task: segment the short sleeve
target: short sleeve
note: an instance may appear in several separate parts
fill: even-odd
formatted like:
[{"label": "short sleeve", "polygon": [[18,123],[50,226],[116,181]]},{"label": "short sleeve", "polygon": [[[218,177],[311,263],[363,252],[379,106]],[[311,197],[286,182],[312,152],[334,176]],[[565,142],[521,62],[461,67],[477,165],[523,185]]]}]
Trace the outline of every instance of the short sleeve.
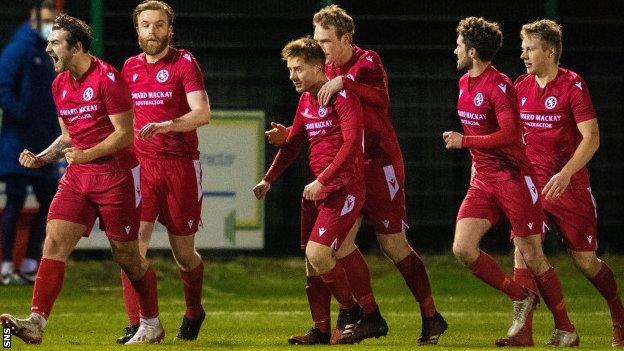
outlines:
[{"label": "short sleeve", "polygon": [[571,87],[570,98],[570,104],[574,118],[577,124],[586,121],[596,118],[595,111],[592,104],[589,92],[585,83],[583,79],[580,78],[575,81],[573,86]]},{"label": "short sleeve", "polygon": [[100,89],[102,100],[108,115],[113,115],[128,111],[132,109],[132,100],[130,91],[126,83],[117,71],[111,70],[104,75],[100,80]]},{"label": "short sleeve", "polygon": [[205,90],[204,83],[204,79],[203,74],[199,65],[193,55],[188,52],[184,51],[180,59],[184,64],[181,65],[181,73],[182,81],[185,93],[189,93],[195,91],[201,90]]},{"label": "short sleeve", "polygon": [[492,88],[490,96],[490,101],[491,105],[497,116],[510,114],[513,115],[517,115],[516,96],[514,87],[509,83],[502,81]]}]

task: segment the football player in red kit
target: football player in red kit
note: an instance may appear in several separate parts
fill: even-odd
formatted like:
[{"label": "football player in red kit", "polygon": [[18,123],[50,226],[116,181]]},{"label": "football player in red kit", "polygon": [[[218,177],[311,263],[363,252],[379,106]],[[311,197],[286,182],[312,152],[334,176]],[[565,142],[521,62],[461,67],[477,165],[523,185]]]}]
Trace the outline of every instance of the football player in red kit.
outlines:
[{"label": "football player in red kit", "polygon": [[[296,158],[306,139],[309,145],[309,163],[315,179],[305,187],[303,194],[301,240],[306,253],[306,276],[318,278],[341,305],[335,334],[331,338],[331,343],[354,343],[370,337],[385,336],[389,328],[380,313],[372,292],[369,270],[363,272],[336,258],[351,254],[356,248],[354,242],[359,224],[360,211],[364,205],[363,156],[362,138],[363,132],[362,108],[356,95],[344,90],[333,96],[325,106],[317,98],[318,90],[328,81],[324,74],[325,56],[321,47],[314,39],[308,37],[293,41],[286,45],[282,52],[282,57],[287,63],[291,80],[301,95],[290,134],[261,182],[253,190],[259,200],[269,191],[271,185]],[[330,330],[319,335],[313,330],[317,343],[330,343]],[[352,287],[356,284],[363,287],[357,291],[368,291],[366,295],[352,294]]]},{"label": "football player in red kit", "polygon": [[[364,139],[365,149],[364,178],[366,189],[366,198],[362,214],[372,222],[382,251],[390,258],[402,275],[408,287],[419,304],[422,320],[422,329],[419,344],[436,344],[440,336],[447,328],[447,323],[437,311],[431,291],[429,279],[424,265],[419,255],[413,250],[406,237],[407,221],[404,184],[405,180],[403,156],[389,114],[389,100],[387,74],[379,56],[375,51],[362,49],[352,43],[354,32],[354,21],[344,10],[336,5],[330,5],[317,12],[313,17],[314,39],[318,41],[326,55],[325,73],[329,81],[319,90],[318,99],[325,105],[335,94],[343,89],[356,95],[361,102],[364,118]],[[306,286],[316,331],[326,332],[330,317],[329,293],[319,279],[309,278]],[[338,259],[364,272],[367,266],[360,251],[355,249],[350,255]],[[274,124],[274,129],[266,133],[271,144],[281,145],[289,130],[280,125]],[[304,335],[294,336],[288,341],[299,344],[315,343],[311,333]],[[358,285],[352,287],[357,298],[358,292]]]},{"label": "football player in red kit", "polygon": [[63,155],[69,164],[49,209],[46,235],[41,262],[33,290],[31,314],[27,319],[19,319],[7,314],[0,316],[3,325],[12,329],[12,333],[28,343],[41,343],[45,325],[64,282],[65,262],[83,235],[88,235],[97,217],[110,242],[113,256],[128,278],[132,289],[138,297],[140,308],[140,325],[134,339],[130,340],[126,344],[160,342],[165,336],[158,317],[157,286],[156,274],[145,258],[140,255],[137,240],[141,199],[139,166],[132,148],[132,101],[128,87],[120,75],[112,66],[89,54],[92,39],[91,30],[85,22],[67,15],[60,15],[54,22],[46,50],[54,62],[55,71],[59,73],[52,85],[52,94],[57,108],[62,134],[44,151],[36,155],[27,149],[20,154],[20,163],[26,167],[37,167],[55,161]]},{"label": "football player in red kit", "polygon": [[[548,219],[556,224],[558,232],[575,264],[595,287],[607,303],[610,311],[613,330],[612,346],[624,346],[624,310],[618,291],[614,274],[609,266],[596,256],[597,242],[596,206],[591,190],[587,165],[599,147],[599,131],[595,113],[586,83],[577,73],[559,66],[559,61],[562,51],[562,34],[560,25],[553,21],[544,19],[523,25],[520,35],[522,40],[522,58],[528,73],[521,76],[515,82],[518,99],[518,106],[524,129],[525,152],[535,171],[536,186],[542,197],[542,204]],[[535,282],[520,253],[516,249],[513,279],[527,288],[535,291]],[[532,319],[530,314],[525,326],[515,338],[498,340],[497,344],[504,346],[520,346],[532,344]]]},{"label": "football player in red kit", "polygon": [[[156,219],[167,228],[172,252],[178,266],[183,285],[186,308],[177,337],[183,340],[196,340],[206,314],[202,306],[203,262],[195,247],[195,235],[199,228],[203,193],[201,183],[201,167],[199,159],[197,128],[209,123],[211,112],[208,97],[204,87],[204,78],[198,63],[189,51],[171,47],[174,13],[170,6],[163,1],[147,0],[137,5],[133,13],[133,21],[137,32],[139,45],[143,52],[126,60],[121,72],[132,93],[135,137],[134,145],[141,168],[141,187],[142,197],[139,245],[141,255],[145,258]],[[130,325],[126,329],[126,333],[116,341],[122,343],[132,337],[139,323],[138,300],[130,286],[127,276],[122,272],[123,295]]]},{"label": "football player in red kit", "polygon": [[514,313],[512,323],[508,331],[508,338],[514,338],[524,326],[527,317],[537,305],[537,292],[529,290],[510,278],[492,258],[479,248],[480,239],[497,221],[502,212],[510,222],[512,229],[511,237],[531,272],[536,277],[537,289],[555,318],[555,331],[548,344],[555,346],[576,346],[580,342],[574,326],[570,321],[566,310],[559,279],[543,253],[542,242],[544,217],[538,192],[533,182],[533,169],[525,156],[514,88],[509,78],[494,68],[490,63],[501,46],[503,36],[498,24],[481,18],[469,17],[461,20],[456,30],[458,35],[456,42],[457,68],[468,72],[459,79],[458,113],[465,135],[451,131],[443,132],[443,138],[447,149],[470,149],[475,174],[458,213],[453,248],[454,255],[479,279],[506,294],[514,302]]}]

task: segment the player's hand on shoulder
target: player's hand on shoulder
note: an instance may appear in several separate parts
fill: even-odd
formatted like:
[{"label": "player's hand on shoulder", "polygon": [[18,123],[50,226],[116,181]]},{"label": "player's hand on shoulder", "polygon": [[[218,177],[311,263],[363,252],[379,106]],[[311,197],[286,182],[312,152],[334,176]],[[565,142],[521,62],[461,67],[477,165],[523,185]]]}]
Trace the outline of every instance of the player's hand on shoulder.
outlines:
[{"label": "player's hand on shoulder", "polygon": [[261,180],[252,190],[254,194],[258,200],[262,199],[268,192],[270,190],[271,184],[265,180]]},{"label": "player's hand on shoulder", "polygon": [[451,131],[445,131],[442,136],[444,141],[446,144],[446,148],[449,149],[461,149],[462,147],[462,143],[463,135],[457,132]]},{"label": "player's hand on shoulder", "polygon": [[320,182],[317,180],[315,180],[304,187],[303,197],[308,200],[314,201],[318,200],[320,195],[324,189],[324,185]]},{"label": "player's hand on shoulder", "polygon": [[33,153],[30,151],[26,149],[25,149],[20,153],[19,157],[19,161],[21,165],[27,168],[37,168],[41,167],[44,163]]},{"label": "player's hand on shoulder", "polygon": [[321,88],[317,94],[317,98],[319,102],[322,106],[327,106],[329,103],[332,96],[339,91],[343,89],[342,76],[337,76],[324,84]]},{"label": "player's hand on shoulder", "polygon": [[140,129],[138,137],[141,139],[147,139],[152,137],[157,134],[162,133],[166,133],[170,132],[172,127],[173,123],[172,121],[166,121],[160,122],[148,123]]},{"label": "player's hand on shoulder", "polygon": [[69,165],[76,164],[80,164],[89,162],[92,160],[87,151],[77,148],[73,147],[69,147],[62,150],[62,154],[63,153]]},{"label": "player's hand on shoulder", "polygon": [[271,122],[271,130],[265,132],[265,136],[266,136],[269,143],[274,146],[279,147],[285,142],[289,134],[289,130],[283,125],[275,122]]}]

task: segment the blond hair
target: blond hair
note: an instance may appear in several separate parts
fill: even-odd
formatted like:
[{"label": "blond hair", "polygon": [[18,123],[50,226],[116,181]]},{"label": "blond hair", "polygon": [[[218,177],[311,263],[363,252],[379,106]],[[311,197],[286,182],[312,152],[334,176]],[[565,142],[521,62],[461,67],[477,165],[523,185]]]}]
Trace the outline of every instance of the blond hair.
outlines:
[{"label": "blond hair", "polygon": [[558,64],[562,53],[562,28],[557,22],[547,19],[542,19],[523,25],[520,33],[520,37],[522,40],[528,37],[538,37],[542,42],[544,48],[553,48],[555,52],[556,61]]},{"label": "blond hair", "polygon": [[330,5],[323,8],[314,15],[313,20],[313,26],[319,25],[323,28],[328,30],[331,25],[335,28],[337,37],[341,37],[345,34],[349,34],[352,38],[354,34],[354,22],[351,16],[349,16],[345,10],[334,4],[335,5]]}]

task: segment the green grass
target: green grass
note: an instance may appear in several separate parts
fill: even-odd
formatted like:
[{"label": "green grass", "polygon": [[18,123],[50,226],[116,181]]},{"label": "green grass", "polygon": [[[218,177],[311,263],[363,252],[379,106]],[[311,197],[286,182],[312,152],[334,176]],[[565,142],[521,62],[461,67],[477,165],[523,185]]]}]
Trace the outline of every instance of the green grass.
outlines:
[{"label": "green grass", "polygon": [[[182,289],[177,270],[169,259],[159,258],[154,261],[159,277],[159,295],[161,316],[167,335],[163,344],[132,347],[160,350],[231,349],[278,350],[302,348],[286,344],[289,335],[307,331],[311,324],[304,291],[305,283],[302,258],[275,259],[246,257],[228,261],[206,262],[204,300],[207,317],[198,341],[191,343],[173,343],[184,307]],[[122,347],[113,343],[126,323],[117,268],[111,261],[70,261],[67,268],[64,290],[57,301],[45,332],[43,345],[37,348],[48,350],[118,350]],[[479,281],[459,266],[451,256],[425,256],[438,308],[451,326],[435,349],[493,349],[493,339],[505,335],[511,317],[511,305],[506,297]],[[369,340],[355,346],[339,346],[344,350],[414,350],[420,331],[420,317],[417,305],[395,268],[383,258],[370,256],[368,260],[372,271],[374,289],[383,314],[391,328],[388,337]],[[562,256],[552,259],[562,281],[569,311],[581,337],[581,349],[610,349],[611,331],[607,306],[588,281],[579,274],[567,258]],[[0,287],[0,311],[26,315],[30,309],[31,287]],[[540,346],[548,338],[552,329],[552,318],[543,303],[535,314],[535,341]],[[606,256],[606,260],[614,270],[620,284],[623,271],[624,257]],[[13,349],[36,349],[25,345],[18,338],[13,338]],[[511,265],[510,257],[497,257],[509,271]]]}]

